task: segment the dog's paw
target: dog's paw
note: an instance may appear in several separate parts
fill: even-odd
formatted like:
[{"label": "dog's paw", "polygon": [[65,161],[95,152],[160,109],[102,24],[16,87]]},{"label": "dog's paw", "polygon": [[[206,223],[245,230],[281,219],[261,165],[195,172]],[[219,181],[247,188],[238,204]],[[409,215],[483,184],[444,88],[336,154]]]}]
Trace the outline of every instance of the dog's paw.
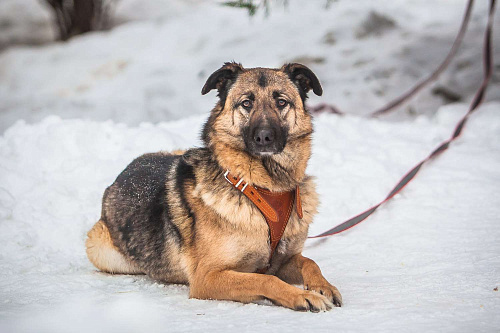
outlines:
[{"label": "dog's paw", "polygon": [[295,299],[291,308],[298,311],[308,311],[315,312],[326,311],[330,310],[333,306],[332,302],[326,297],[315,292],[305,290],[304,292],[297,295]]},{"label": "dog's paw", "polygon": [[320,294],[324,296],[336,307],[341,307],[342,305],[342,297],[340,293],[336,287],[332,285],[325,281],[325,283],[321,285],[307,285],[305,286],[306,290],[308,290],[313,291]]}]

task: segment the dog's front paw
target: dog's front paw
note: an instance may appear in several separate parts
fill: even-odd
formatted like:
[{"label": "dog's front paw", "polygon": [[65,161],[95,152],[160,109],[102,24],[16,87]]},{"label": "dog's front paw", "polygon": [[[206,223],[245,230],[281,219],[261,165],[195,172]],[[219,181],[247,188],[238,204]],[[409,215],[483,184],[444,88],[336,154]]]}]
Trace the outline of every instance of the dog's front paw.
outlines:
[{"label": "dog's front paw", "polygon": [[340,293],[337,288],[326,281],[322,284],[310,284],[305,286],[305,289],[308,290],[313,291],[322,295],[326,297],[333,305],[337,307],[341,307],[342,305],[342,297]]},{"label": "dog's front paw", "polygon": [[328,298],[315,292],[305,290],[305,291],[301,293],[294,298],[293,303],[289,307],[295,310],[300,311],[309,311],[314,312],[327,311],[331,309],[333,305]]}]

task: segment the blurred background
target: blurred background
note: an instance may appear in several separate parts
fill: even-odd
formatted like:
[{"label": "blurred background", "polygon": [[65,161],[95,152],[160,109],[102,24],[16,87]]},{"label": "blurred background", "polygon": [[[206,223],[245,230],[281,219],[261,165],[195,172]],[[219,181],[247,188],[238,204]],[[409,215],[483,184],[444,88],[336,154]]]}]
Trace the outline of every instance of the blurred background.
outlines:
[{"label": "blurred background", "polygon": [[[18,119],[36,123],[51,113],[66,118],[78,118],[115,121],[133,125],[143,122],[167,121],[193,114],[207,113],[215,102],[214,96],[202,97],[200,91],[206,78],[226,61],[234,60],[248,67],[278,67],[287,62],[301,62],[314,70],[324,86],[323,98],[311,97],[310,106],[320,101],[332,104],[347,113],[366,114],[396,97],[435,69],[446,55],[458,30],[467,1],[448,0],[368,1],[325,0],[305,1],[281,0],[272,1],[260,0],[214,1],[180,0],[0,0],[0,131],[4,131]],[[464,42],[449,68],[434,85],[385,119],[392,120],[408,119],[421,114],[431,115],[443,104],[469,101],[481,79],[482,32],[486,23],[487,1],[477,1]],[[486,100],[500,100],[499,66],[497,65]],[[499,59],[500,46],[497,42],[494,52]],[[495,27],[500,25],[498,18]]]}]

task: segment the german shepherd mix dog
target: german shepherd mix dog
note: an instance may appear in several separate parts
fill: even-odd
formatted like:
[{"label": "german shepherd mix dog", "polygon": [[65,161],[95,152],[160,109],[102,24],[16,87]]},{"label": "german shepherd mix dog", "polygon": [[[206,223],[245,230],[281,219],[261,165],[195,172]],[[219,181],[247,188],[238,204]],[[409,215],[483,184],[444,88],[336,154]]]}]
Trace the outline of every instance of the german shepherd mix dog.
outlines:
[{"label": "german shepherd mix dog", "polygon": [[[217,88],[219,100],[209,116],[202,133],[204,147],[171,154],[163,152],[146,154],[134,160],[104,192],[101,218],[89,232],[86,244],[88,258],[100,271],[125,274],[146,274],[155,279],[170,283],[189,284],[191,298],[250,302],[262,299],[296,310],[317,312],[341,305],[341,296],[338,290],[323,277],[317,264],[301,254],[318,202],[313,179],[304,173],[311,154],[312,121],[304,103],[311,88],[316,95],[322,95],[322,88],[315,74],[307,67],[297,63],[287,64],[279,69],[257,68],[245,69],[239,63],[226,63],[209,77],[202,90],[202,95]],[[292,285],[303,285],[304,290]]]}]

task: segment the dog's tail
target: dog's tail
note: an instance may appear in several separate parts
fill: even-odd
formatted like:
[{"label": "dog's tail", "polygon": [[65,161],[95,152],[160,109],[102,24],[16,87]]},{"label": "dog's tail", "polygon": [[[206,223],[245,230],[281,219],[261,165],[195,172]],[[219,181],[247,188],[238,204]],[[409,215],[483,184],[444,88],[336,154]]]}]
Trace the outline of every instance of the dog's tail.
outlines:
[{"label": "dog's tail", "polygon": [[103,220],[99,220],[87,234],[88,237],[86,241],[86,252],[89,259],[95,267],[104,272],[120,274],[140,274],[142,273],[139,268],[122,254],[119,251],[113,243],[108,229]]}]

